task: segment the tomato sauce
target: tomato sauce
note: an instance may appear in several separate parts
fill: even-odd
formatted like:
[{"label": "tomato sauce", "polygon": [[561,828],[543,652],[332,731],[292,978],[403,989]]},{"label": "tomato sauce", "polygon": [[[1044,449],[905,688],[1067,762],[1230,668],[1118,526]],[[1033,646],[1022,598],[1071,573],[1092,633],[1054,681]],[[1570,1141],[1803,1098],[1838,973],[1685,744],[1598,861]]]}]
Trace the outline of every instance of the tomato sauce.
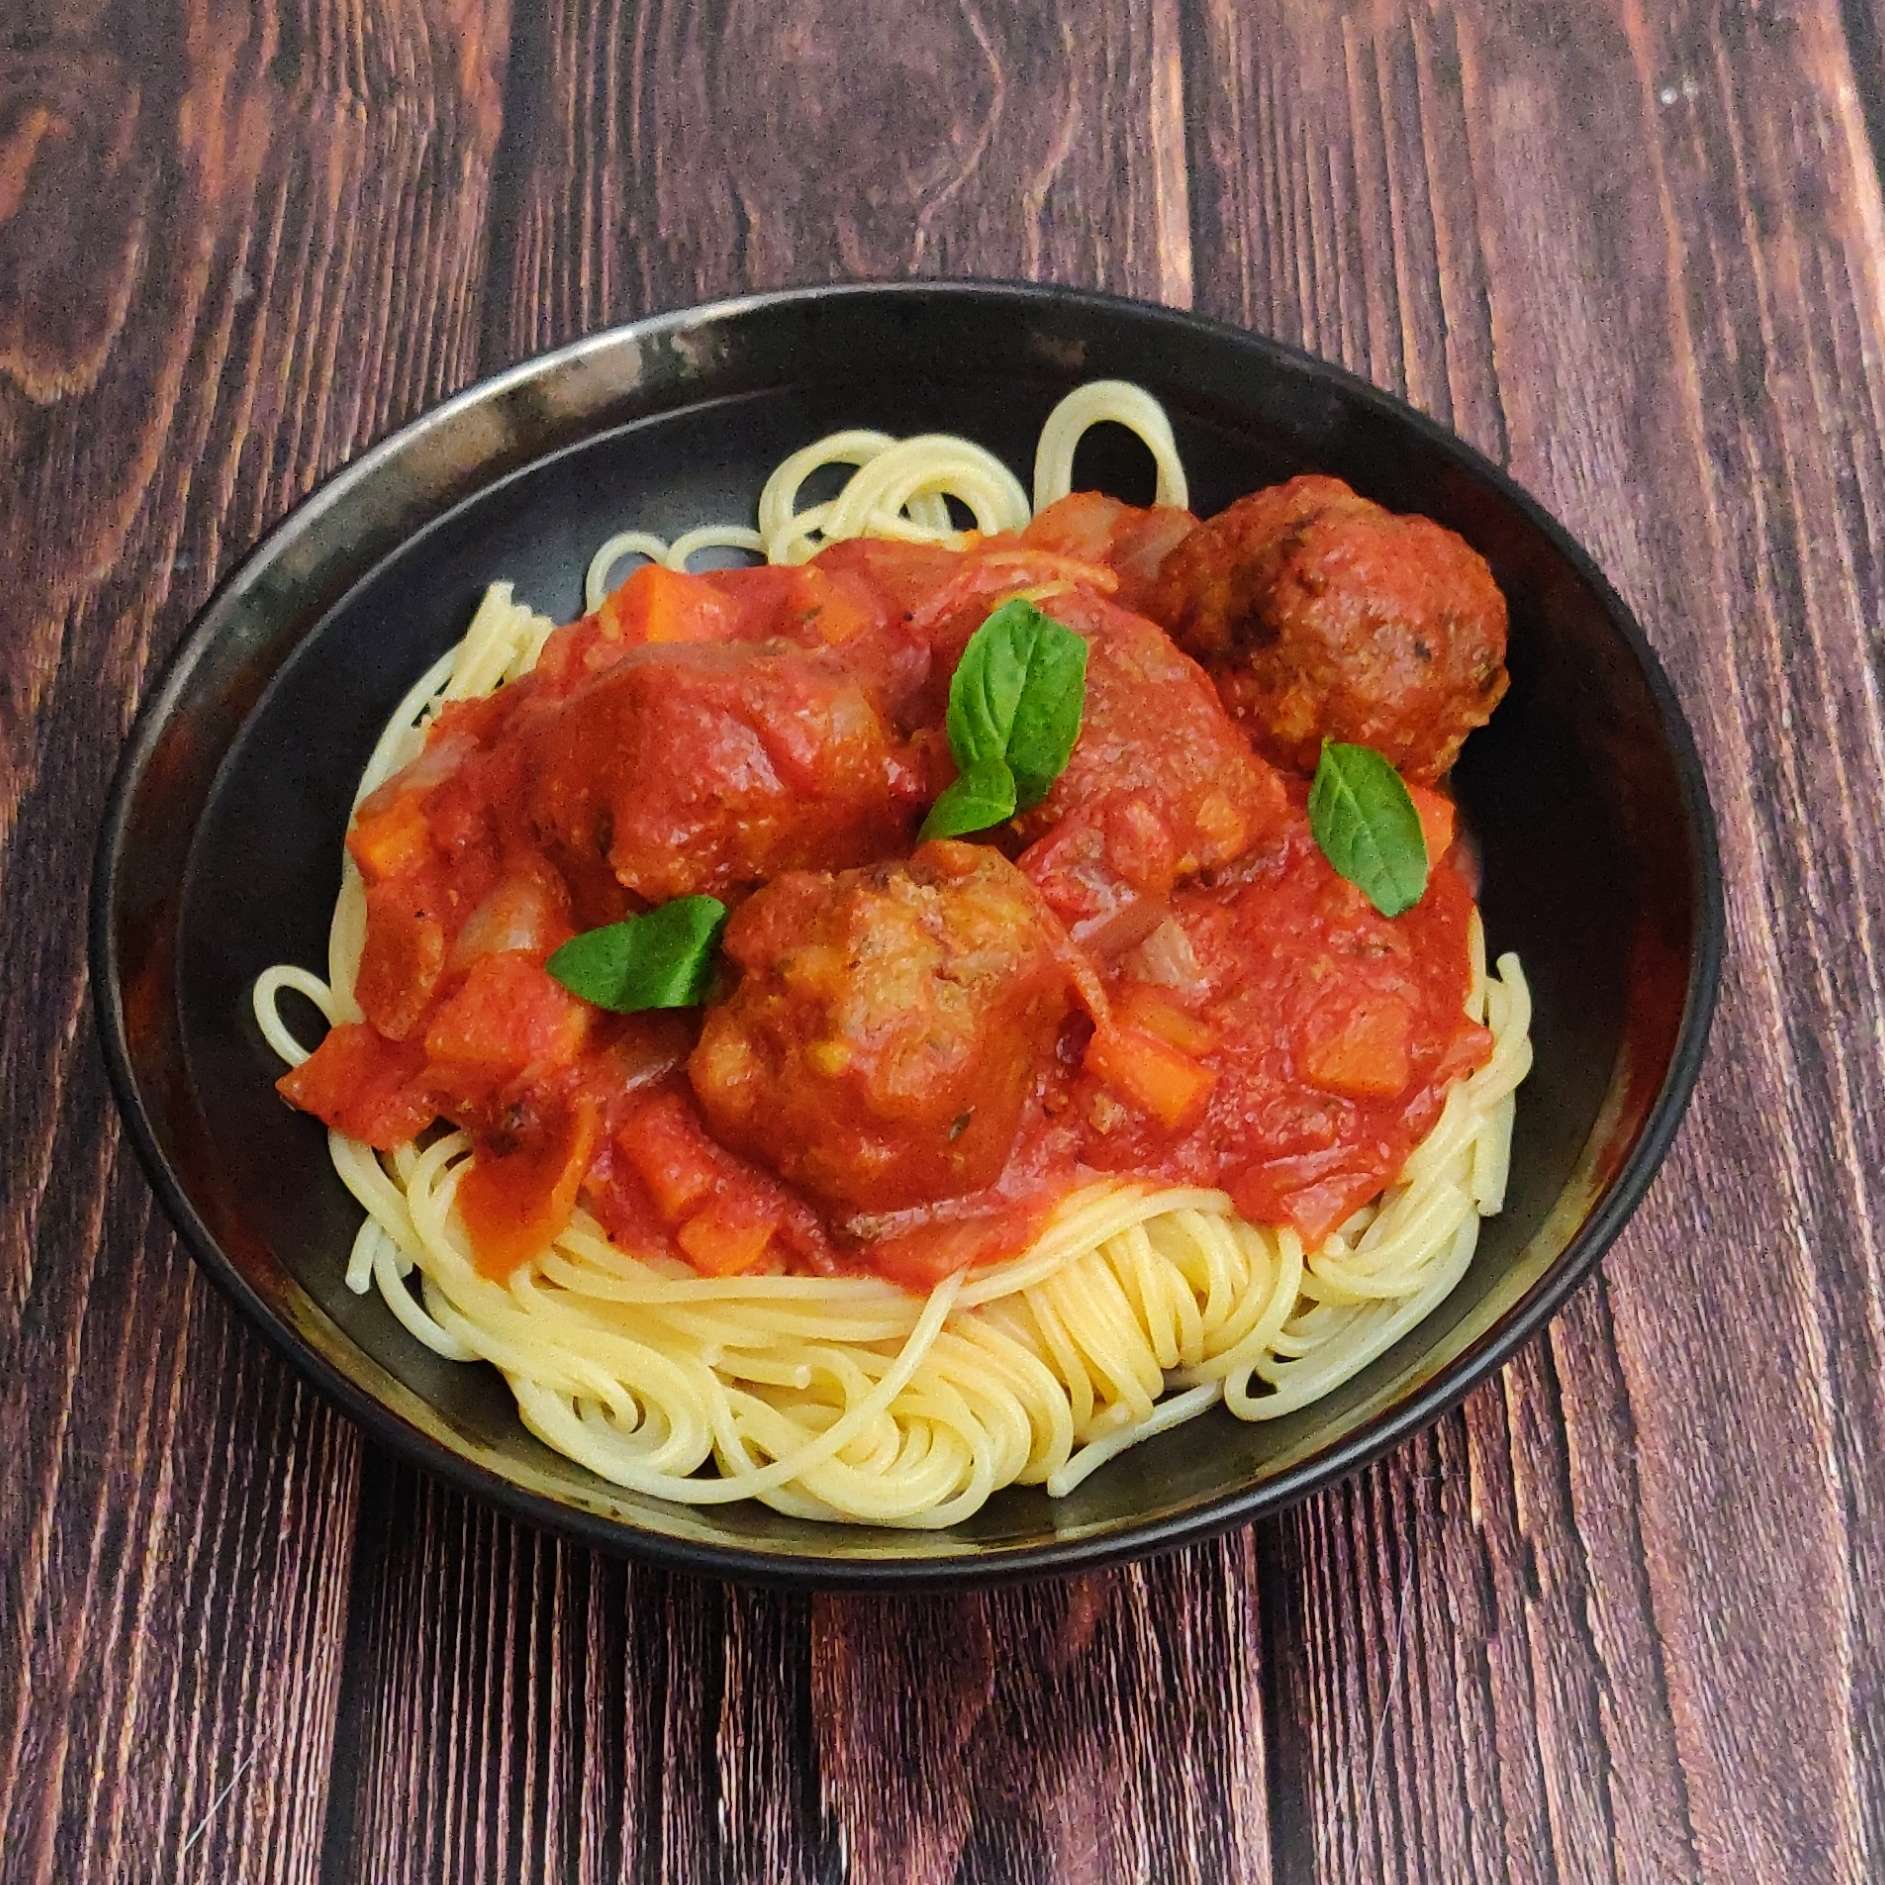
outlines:
[{"label": "tomato sauce", "polygon": [[1465,1019],[1472,898],[1462,871],[1443,857],[1416,907],[1390,921],[1327,864],[1303,820],[1231,882],[1176,893],[1171,919],[1197,968],[1174,989],[1124,973],[1114,979],[1115,1011],[1127,1031],[1153,1049],[1163,1045],[1206,1079],[1171,1095],[1155,1076],[1148,1094],[1132,1079],[1096,1077],[1092,1058],[1068,1091],[1082,1122],[1080,1157],[1097,1169],[1144,1172],[1226,1188],[1242,1215],[1254,1221],[1294,1223],[1312,1248],[1381,1189],[1436,1120],[1448,1086],[1486,1061],[1491,1035]]},{"label": "tomato sauce", "polygon": [[[443,1117],[468,1131],[477,1153],[458,1202],[482,1268],[502,1276],[543,1246],[580,1202],[624,1247],[675,1255],[705,1274],[869,1269],[921,1288],[954,1269],[1024,1249],[1060,1196],[1101,1173],[1224,1187],[1247,1218],[1295,1225],[1312,1248],[1384,1186],[1436,1118],[1448,1086],[1487,1058],[1490,1036],[1465,1018],[1472,896],[1442,794],[1416,788],[1434,866],[1422,901],[1391,922],[1330,867],[1308,832],[1305,783],[1272,773],[1217,704],[1205,674],[1123,606],[1181,512],[1139,526],[1074,510],[1029,542],[993,540],[962,553],[881,543],[840,545],[800,569],[635,574],[594,614],[553,634],[531,676],[441,713],[419,758],[361,804],[347,841],[367,885],[367,936],[356,989],[366,1021],[340,1027],[279,1085],[286,1099],[369,1144],[391,1148]],[[1058,586],[1066,618],[1090,640],[1089,753],[1024,824],[987,834],[1024,901],[1034,954],[995,951],[963,901],[963,846],[914,848],[924,810],[953,773],[942,723],[950,668],[968,633],[1002,596]],[[823,924],[769,957],[772,1061],[754,1073],[747,1039],[716,1021],[718,1068],[702,1070],[702,1011],[612,1016],[579,1001],[543,965],[569,936],[682,894],[779,899],[782,885]],[[755,1155],[775,1114],[844,1161],[865,1138],[900,1174],[896,1193],[803,1189],[793,1160]],[[964,1194],[911,1197],[994,1131],[975,1096],[1007,1094],[991,1181]],[[739,1151],[712,1129],[726,1083],[772,1080]],[[911,994],[900,990],[917,946],[872,927],[892,899],[938,961]],[[707,1012],[740,1000],[740,955],[733,949]],[[1015,1028],[1029,1041],[1016,1112]]]}]

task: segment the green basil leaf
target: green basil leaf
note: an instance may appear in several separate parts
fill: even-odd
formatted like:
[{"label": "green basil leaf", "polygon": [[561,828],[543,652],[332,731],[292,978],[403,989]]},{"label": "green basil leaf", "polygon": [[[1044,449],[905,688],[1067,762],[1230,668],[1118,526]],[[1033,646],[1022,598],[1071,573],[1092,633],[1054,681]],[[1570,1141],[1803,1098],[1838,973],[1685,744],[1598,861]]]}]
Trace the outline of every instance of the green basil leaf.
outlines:
[{"label": "green basil leaf", "polygon": [[1028,655],[1033,641],[1031,618],[1039,615],[1030,605],[1016,600],[992,612],[970,638],[951,677],[946,726],[952,754],[960,771],[966,773],[982,760],[1005,759],[1008,736],[1027,676]]},{"label": "green basil leaf", "polygon": [[1335,871],[1362,889],[1382,915],[1392,918],[1414,906],[1425,892],[1429,858],[1419,816],[1404,782],[1391,763],[1370,747],[1324,740],[1307,804],[1312,834]]},{"label": "green basil leaf", "polygon": [[1030,654],[1027,680],[1017,704],[1008,739],[1006,758],[1016,780],[1018,810],[1026,810],[1040,803],[1068,763],[1081,726],[1088,648],[1084,639],[1043,615]]},{"label": "green basil leaf", "polygon": [[581,933],[549,956],[547,971],[572,993],[597,1006],[618,1013],[695,1006],[704,1001],[712,977],[714,953],[729,912],[714,896],[680,897],[627,920]]},{"label": "green basil leaf", "polygon": [[923,839],[954,837],[987,829],[1012,817],[1017,809],[1016,780],[1004,759],[981,761],[962,772],[937,798],[924,821],[919,835]]},{"label": "green basil leaf", "polygon": [[1010,772],[1018,810],[1039,803],[1067,763],[1081,727],[1087,648],[1083,638],[1018,598],[994,610],[969,640],[952,676],[946,725],[952,755],[964,777],[998,760]]}]

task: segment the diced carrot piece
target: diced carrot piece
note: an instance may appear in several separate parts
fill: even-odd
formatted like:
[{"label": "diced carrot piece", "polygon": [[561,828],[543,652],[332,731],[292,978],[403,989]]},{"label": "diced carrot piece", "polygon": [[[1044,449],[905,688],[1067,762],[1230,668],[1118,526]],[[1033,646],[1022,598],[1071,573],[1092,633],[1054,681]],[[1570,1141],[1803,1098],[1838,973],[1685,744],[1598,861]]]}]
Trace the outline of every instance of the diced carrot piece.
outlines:
[{"label": "diced carrot piece", "polygon": [[1085,1068],[1108,1086],[1130,1098],[1168,1128],[1176,1130],[1194,1119],[1215,1082],[1215,1074],[1169,1043],[1136,1027],[1116,1025],[1096,1030],[1085,1056]]},{"label": "diced carrot piece", "polygon": [[597,1117],[594,1103],[580,1095],[571,1105],[559,1107],[500,1149],[480,1147],[458,1187],[457,1206],[470,1238],[478,1268],[500,1280],[543,1250],[567,1224],[595,1147]]},{"label": "diced carrot piece", "polygon": [[1445,1085],[1476,1071],[1490,1060],[1493,1044],[1493,1037],[1490,1030],[1478,1024],[1462,1021],[1428,1077],[1436,1084]]},{"label": "diced carrot piece", "polygon": [[723,596],[696,577],[650,563],[639,568],[605,599],[598,613],[606,633],[636,645],[727,640],[734,617]]},{"label": "diced carrot piece", "polygon": [[1132,984],[1122,996],[1116,1010],[1122,1021],[1167,1042],[1192,1056],[1206,1053],[1218,1044],[1218,1032],[1206,1022],[1145,984]]},{"label": "diced carrot piece", "polygon": [[277,1089],[287,1101],[346,1135],[383,1150],[406,1143],[434,1119],[438,1108],[419,1080],[424,1059],[416,1045],[388,1041],[362,1022],[335,1025],[312,1055],[277,1081]]},{"label": "diced carrot piece", "polygon": [[1451,799],[1430,787],[1410,783],[1408,789],[1420,820],[1430,862],[1438,862],[1451,846],[1455,831],[1456,809]]},{"label": "diced carrot piece", "polygon": [[390,796],[378,791],[357,812],[347,839],[348,848],[369,886],[421,869],[432,857],[432,841],[421,792],[396,790]]},{"label": "diced carrot piece", "polygon": [[615,1133],[616,1148],[641,1181],[660,1214],[670,1223],[679,1222],[722,1176],[705,1132],[679,1097],[666,1093],[642,1107]]},{"label": "diced carrot piece", "polygon": [[1325,1090],[1358,1098],[1385,1098],[1399,1095],[1406,1087],[1411,1072],[1409,1046],[1413,1018],[1406,1004],[1392,997],[1362,998],[1339,1013],[1332,1028],[1311,1036],[1302,1053],[1304,1077]]},{"label": "diced carrot piece", "polygon": [[777,1216],[735,1199],[715,1200],[686,1221],[675,1234],[677,1242],[691,1263],[704,1273],[718,1276],[739,1274],[753,1269],[763,1261],[778,1223]]}]

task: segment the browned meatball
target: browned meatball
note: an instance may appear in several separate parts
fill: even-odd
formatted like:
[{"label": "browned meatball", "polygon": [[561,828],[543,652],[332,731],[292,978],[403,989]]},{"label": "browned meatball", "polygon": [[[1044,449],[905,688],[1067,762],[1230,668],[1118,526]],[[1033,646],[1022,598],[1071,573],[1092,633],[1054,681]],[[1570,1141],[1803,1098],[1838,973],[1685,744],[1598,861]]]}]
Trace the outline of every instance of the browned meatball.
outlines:
[{"label": "browned meatball", "polygon": [[1044,606],[1088,641],[1083,720],[1068,764],[1041,804],[1017,818],[1015,828],[1028,845],[1020,865],[1081,941],[1116,911],[1140,898],[1161,898],[1184,878],[1239,857],[1282,826],[1289,812],[1281,776],[1249,749],[1248,739],[1228,715],[1203,670],[1151,622],[1099,598],[1073,593],[1052,599]]},{"label": "browned meatball", "polygon": [[1333,478],[1306,475],[1239,500],[1182,541],[1162,564],[1146,610],[1211,671],[1223,699],[1270,757],[1301,772],[1314,769],[1324,737],[1374,746],[1411,778],[1433,780],[1449,770],[1466,735],[1485,722],[1505,692],[1506,605],[1484,559],[1454,533],[1424,517],[1394,515]]},{"label": "browned meatball", "polygon": [[891,1211],[980,1189],[999,1178],[1071,997],[1064,938],[1032,887],[1012,864],[988,847],[930,842],[909,861],[837,873],[792,873],[759,890],[736,914],[726,931],[725,951],[744,973],[732,997],[711,1010],[688,1067],[692,1085],[717,1137],[766,1164],[816,1198],[852,1211]]}]

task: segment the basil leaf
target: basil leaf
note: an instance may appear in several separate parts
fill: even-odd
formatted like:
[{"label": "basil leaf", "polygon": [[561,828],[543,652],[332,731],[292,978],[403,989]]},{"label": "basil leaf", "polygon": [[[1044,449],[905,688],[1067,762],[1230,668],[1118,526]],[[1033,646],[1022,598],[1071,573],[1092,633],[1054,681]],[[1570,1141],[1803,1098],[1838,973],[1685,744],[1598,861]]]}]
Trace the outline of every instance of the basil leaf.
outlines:
[{"label": "basil leaf", "polygon": [[951,752],[962,775],[1000,761],[1012,777],[1016,810],[1039,804],[1068,761],[1082,721],[1087,648],[1083,638],[1018,598],[995,609],[970,638],[951,678],[946,726]]},{"label": "basil leaf", "polygon": [[572,993],[597,1006],[617,1013],[695,1006],[704,1001],[712,976],[715,950],[729,912],[714,896],[676,898],[640,915],[577,935],[548,957],[547,971]]},{"label": "basil leaf", "polygon": [[1428,854],[1419,816],[1404,782],[1390,762],[1370,747],[1324,741],[1307,803],[1312,835],[1335,871],[1362,889],[1383,916],[1396,917],[1420,901],[1428,881]]},{"label": "basil leaf", "polygon": [[1038,617],[1039,629],[1030,650],[1028,673],[1009,731],[1006,758],[1015,778],[1018,810],[1027,810],[1040,802],[1068,763],[1082,720],[1088,647],[1084,639],[1043,615]]},{"label": "basil leaf", "polygon": [[951,751],[959,770],[966,773],[980,761],[1005,758],[1008,738],[1027,677],[1028,658],[1033,639],[1031,619],[1040,616],[1030,605],[1016,600],[992,612],[970,638],[951,677],[946,725]]},{"label": "basil leaf", "polygon": [[972,764],[940,794],[923,822],[919,836],[923,839],[954,837],[990,828],[1013,816],[1017,807],[1016,779],[1005,760],[995,759]]}]

